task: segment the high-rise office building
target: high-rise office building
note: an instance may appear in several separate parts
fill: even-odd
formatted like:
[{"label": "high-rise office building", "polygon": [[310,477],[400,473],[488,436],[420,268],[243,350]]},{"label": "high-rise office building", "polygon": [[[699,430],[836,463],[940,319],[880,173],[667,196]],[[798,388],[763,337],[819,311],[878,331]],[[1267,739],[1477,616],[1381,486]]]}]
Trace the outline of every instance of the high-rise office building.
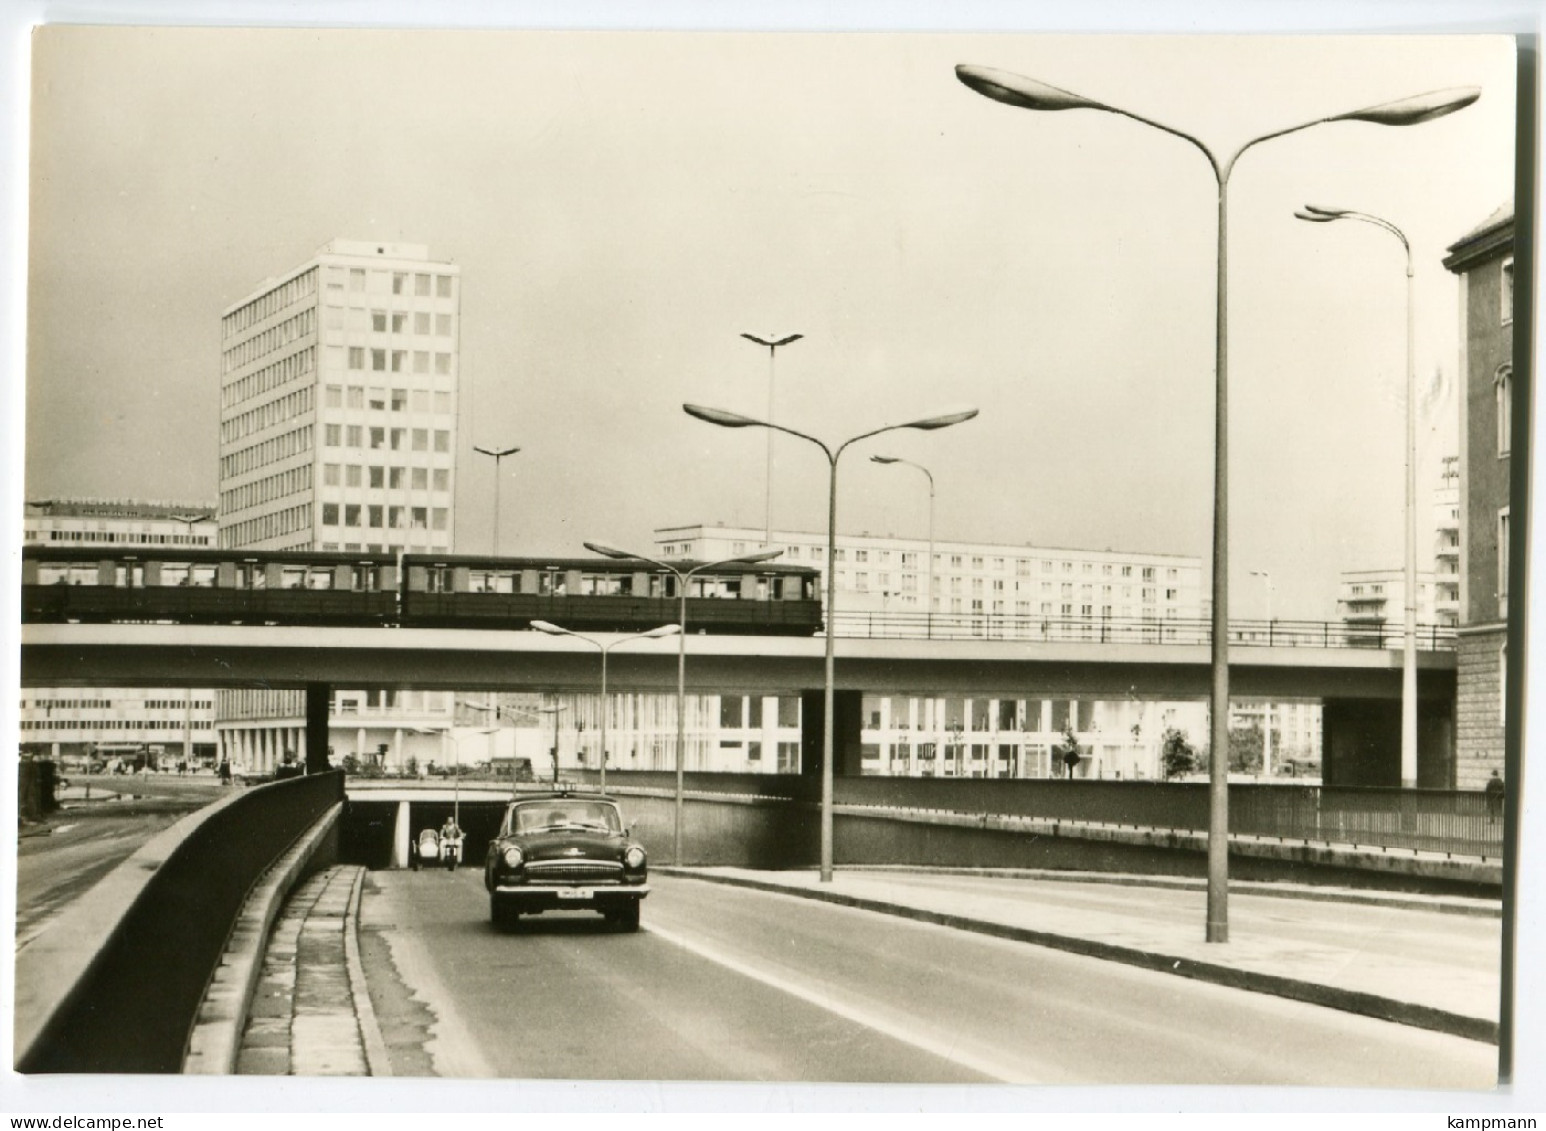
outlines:
[{"label": "high-rise office building", "polygon": [[220,545],[231,548],[348,550],[450,550],[454,539],[453,494],[455,486],[460,283],[457,265],[429,260],[427,248],[416,245],[333,240],[300,266],[266,283],[223,313],[219,483]]},{"label": "high-rise office building", "polygon": [[[459,377],[460,279],[457,265],[431,260],[427,248],[412,244],[333,240],[300,265],[267,282],[222,313],[219,495],[220,545],[225,548],[360,551],[449,551],[453,548]],[[435,750],[455,708],[449,692],[339,691],[334,693],[332,746],[337,760],[351,754],[362,762],[396,764]],[[220,691],[216,711],[221,750],[240,771],[263,774],[288,758],[303,758],[305,730],[301,692]]]}]

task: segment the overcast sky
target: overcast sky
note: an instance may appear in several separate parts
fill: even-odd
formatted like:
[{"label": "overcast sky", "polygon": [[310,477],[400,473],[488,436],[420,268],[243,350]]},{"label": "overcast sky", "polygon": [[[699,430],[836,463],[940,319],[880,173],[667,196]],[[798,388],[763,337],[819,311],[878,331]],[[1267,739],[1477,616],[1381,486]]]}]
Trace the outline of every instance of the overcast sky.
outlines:
[{"label": "overcast sky", "polygon": [[[35,36],[25,495],[216,500],[220,311],[336,237],[419,242],[463,272],[458,550],[489,548],[493,469],[470,445],[523,447],[505,466],[501,541],[506,552],[579,552],[582,539],[645,548],[658,525],[763,522],[765,433],[715,429],[681,413],[684,400],[766,415],[768,356],[738,334],[805,334],[777,356],[778,421],[834,440],[959,403],[980,408],[980,418],[944,432],[895,434],[855,446],[842,462],[839,529],[924,536],[928,499],[921,475],[868,463],[870,453],[901,455],[933,470],[940,538],[1184,553],[1209,557],[1216,189],[1206,162],[1191,145],[1118,116],[1091,111],[1032,113],[989,102],[958,83],[952,68],[965,61],[1017,71],[1186,130],[1223,153],[1262,133],[1438,87],[1479,85],[1482,99],[1458,115],[1412,128],[1332,123],[1250,150],[1230,181],[1231,565],[1236,615],[1263,615],[1266,592],[1249,570],[1273,574],[1277,616],[1334,617],[1338,571],[1401,565],[1405,275],[1398,242],[1366,224],[1302,224],[1292,211],[1308,202],[1375,212],[1407,230],[1417,258],[1419,384],[1443,382],[1422,425],[1420,554],[1428,559],[1437,457],[1455,449],[1458,292],[1441,256],[1513,194],[1513,44],[1504,37],[1137,38],[955,35],[200,30],[48,27]],[[776,526],[824,529],[827,464],[810,444],[779,440],[773,506]]]}]

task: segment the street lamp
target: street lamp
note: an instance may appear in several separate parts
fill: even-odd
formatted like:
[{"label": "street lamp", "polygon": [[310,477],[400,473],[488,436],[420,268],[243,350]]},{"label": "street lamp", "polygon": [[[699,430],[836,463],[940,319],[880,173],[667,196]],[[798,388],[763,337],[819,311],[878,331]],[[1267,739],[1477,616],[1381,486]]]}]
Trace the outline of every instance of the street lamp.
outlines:
[{"label": "street lamp", "polygon": [[[194,732],[192,714],[194,692],[192,688],[185,688],[185,710],[184,729],[185,761],[190,768],[194,768]],[[193,544],[193,527],[199,523],[209,521],[212,516],[203,513],[171,514],[170,520],[186,525],[188,544]],[[306,764],[310,765],[309,757]]]},{"label": "street lamp", "polygon": [[[438,730],[420,727],[413,727],[414,732],[422,734],[439,734],[441,741],[441,756],[443,761],[446,742],[449,738],[453,751],[453,822],[459,829],[459,803],[460,761],[459,750],[460,736],[456,735],[451,727]],[[486,735],[494,733],[498,727],[473,729],[472,733]]]},{"label": "street lamp", "polygon": [[511,447],[503,449],[490,449],[474,445],[473,451],[493,457],[495,462],[495,483],[493,513],[493,535],[492,539],[494,556],[498,556],[499,551],[500,487],[500,464],[502,459],[520,451],[521,447]]},{"label": "street lamp", "polygon": [[768,561],[781,555],[783,550],[762,551],[721,560],[701,563],[685,570],[649,557],[599,543],[584,542],[586,549],[613,559],[642,561],[671,573],[676,577],[679,606],[678,628],[679,632],[678,678],[676,713],[677,719],[677,738],[675,754],[675,774],[676,780],[674,813],[673,864],[680,865],[682,861],[685,743],[685,644],[687,633],[687,582],[693,575],[705,570],[731,564],[753,564]]},{"label": "street lamp", "polygon": [[606,644],[595,637],[575,632],[541,620],[532,620],[531,627],[547,634],[573,637],[598,648],[601,655],[601,743],[600,766],[600,792],[605,794],[605,784],[608,728],[607,664],[608,654],[611,649],[634,640],[658,638],[681,634],[680,625],[670,624],[661,626],[643,633],[626,636]]},{"label": "street lamp", "polygon": [[820,881],[829,884],[832,880],[833,705],[834,691],[835,541],[838,461],[844,450],[857,441],[890,431],[904,429],[931,431],[967,421],[978,415],[977,408],[968,408],[877,428],[853,437],[834,448],[814,437],[768,421],[761,421],[724,410],[684,403],[684,411],[696,418],[723,427],[762,427],[786,433],[816,445],[828,459],[830,468],[827,543],[825,564],[826,596],[824,621],[825,657],[821,823],[820,844]]},{"label": "street lamp", "polygon": [[[774,368],[776,349],[801,339],[803,334],[791,334],[775,340],[767,339],[748,333],[741,333],[741,337],[768,349],[769,353],[768,380],[768,404],[767,415],[769,420],[774,419]],[[771,499],[774,465],[774,437],[771,431],[767,439],[765,521],[765,547],[771,547]]]},{"label": "street lamp", "polygon": [[1404,555],[1404,614],[1400,777],[1403,788],[1416,788],[1417,781],[1416,607],[1417,603],[1416,550],[1416,406],[1414,356],[1415,324],[1414,267],[1410,242],[1399,227],[1379,217],[1347,209],[1335,209],[1308,205],[1295,213],[1296,218],[1313,223],[1327,223],[1344,219],[1365,222],[1387,231],[1400,241],[1406,258],[1406,401]]},{"label": "street lamp", "polygon": [[957,79],[977,93],[1007,105],[1031,110],[1054,111],[1085,108],[1114,113],[1189,142],[1206,157],[1217,182],[1215,461],[1213,510],[1210,800],[1206,942],[1228,942],[1227,890],[1228,816],[1227,778],[1229,730],[1228,619],[1227,186],[1234,165],[1246,150],[1260,143],[1330,122],[1355,121],[1394,126],[1416,125],[1470,106],[1481,94],[1475,87],[1442,90],[1320,118],[1251,138],[1221,161],[1206,144],[1191,135],[1134,113],[1013,73],[972,65],[957,65]]},{"label": "street lamp", "polygon": [[932,638],[932,567],[934,551],[935,484],[931,471],[919,464],[902,458],[872,455],[871,462],[883,465],[900,464],[913,467],[921,471],[927,477],[929,489],[928,536],[928,553],[925,602],[926,616],[926,638]]},{"label": "street lamp", "polygon": [[543,714],[551,714],[553,719],[553,744],[552,748],[553,766],[553,785],[556,790],[559,783],[559,715],[567,706],[563,704],[558,704],[556,692],[554,696],[555,701],[552,706],[540,706],[536,708],[537,712]]}]

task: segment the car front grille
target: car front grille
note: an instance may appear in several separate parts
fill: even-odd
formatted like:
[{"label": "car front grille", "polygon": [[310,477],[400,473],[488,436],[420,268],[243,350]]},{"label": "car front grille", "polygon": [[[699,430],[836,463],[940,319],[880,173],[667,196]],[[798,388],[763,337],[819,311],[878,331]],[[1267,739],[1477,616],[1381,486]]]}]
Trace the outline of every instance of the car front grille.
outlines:
[{"label": "car front grille", "polygon": [[620,880],[623,869],[621,863],[613,861],[581,860],[530,861],[525,869],[532,880],[543,881],[569,881],[616,882]]}]

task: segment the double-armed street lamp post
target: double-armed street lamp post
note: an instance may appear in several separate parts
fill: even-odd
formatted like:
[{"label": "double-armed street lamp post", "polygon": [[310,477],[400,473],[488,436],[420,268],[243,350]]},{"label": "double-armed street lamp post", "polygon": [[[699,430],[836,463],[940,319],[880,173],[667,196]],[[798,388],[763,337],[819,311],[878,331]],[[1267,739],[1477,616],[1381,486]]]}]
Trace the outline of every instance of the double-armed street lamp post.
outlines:
[{"label": "double-armed street lamp post", "polygon": [[503,458],[517,453],[522,450],[518,446],[501,449],[489,449],[474,445],[473,451],[492,457],[495,462],[495,483],[493,509],[492,552],[494,556],[499,556],[500,490],[501,477],[500,466]]},{"label": "double-armed street lamp post", "polygon": [[1400,784],[1405,788],[1416,788],[1417,780],[1416,609],[1417,605],[1416,538],[1416,423],[1414,346],[1415,336],[1415,305],[1413,256],[1409,240],[1399,227],[1379,217],[1356,211],[1307,205],[1295,213],[1296,218],[1313,223],[1327,223],[1344,219],[1364,222],[1384,230],[1400,241],[1404,252],[1406,269],[1405,419],[1404,605]]},{"label": "double-armed street lamp post", "polygon": [[600,778],[599,787],[601,793],[605,794],[608,729],[608,695],[607,668],[608,655],[612,648],[635,640],[660,638],[680,634],[680,625],[667,624],[645,632],[627,636],[605,643],[596,637],[572,631],[542,620],[532,620],[531,627],[549,635],[570,636],[596,647],[601,655],[601,682],[600,697],[601,725]]},{"label": "double-armed street lamp post", "polygon": [[753,564],[768,561],[781,555],[783,550],[769,550],[716,561],[701,563],[686,569],[645,556],[599,543],[584,542],[585,548],[613,559],[644,562],[675,575],[679,607],[678,629],[679,633],[677,697],[676,709],[677,737],[675,752],[675,798],[674,805],[673,864],[680,865],[683,861],[684,764],[685,760],[685,644],[687,633],[687,600],[688,580],[694,575],[709,569],[732,564]]},{"label": "double-armed street lamp post", "polygon": [[933,590],[932,586],[934,551],[935,483],[931,472],[922,465],[903,458],[872,455],[871,462],[883,465],[901,464],[915,468],[923,473],[927,478],[929,489],[928,530],[928,549],[925,597],[926,627],[926,638],[932,638]]},{"label": "double-armed street lamp post", "polygon": [[970,420],[979,413],[975,407],[877,428],[853,437],[834,447],[810,435],[767,421],[761,421],[725,410],[684,403],[684,411],[695,418],[727,428],[763,427],[794,436],[817,446],[828,459],[830,469],[827,541],[825,560],[826,596],[824,614],[825,656],[820,854],[820,882],[831,883],[833,876],[832,847],[834,665],[835,565],[835,542],[838,460],[852,443],[887,432],[902,429],[935,430]]},{"label": "double-armed street lamp post", "polygon": [[[774,374],[776,349],[804,338],[802,334],[790,334],[777,339],[765,338],[749,333],[741,333],[741,337],[767,349],[769,354],[768,379],[768,420],[774,420]],[[772,542],[771,500],[774,478],[774,438],[771,431],[768,435],[766,460],[765,536],[764,547],[770,549]]]},{"label": "double-armed street lamp post", "polygon": [[1251,138],[1222,160],[1200,139],[1144,116],[1021,75],[965,63],[954,68],[959,81],[977,93],[1012,107],[1040,111],[1090,109],[1116,114],[1184,140],[1198,149],[1207,160],[1217,183],[1215,374],[1215,454],[1213,511],[1210,799],[1206,942],[1228,942],[1227,898],[1228,806],[1227,782],[1229,733],[1228,620],[1227,212],[1228,182],[1234,166],[1245,151],[1261,143],[1327,123],[1349,120],[1396,127],[1420,124],[1464,108],[1481,96],[1478,88],[1458,88],[1432,92],[1309,121]]}]

